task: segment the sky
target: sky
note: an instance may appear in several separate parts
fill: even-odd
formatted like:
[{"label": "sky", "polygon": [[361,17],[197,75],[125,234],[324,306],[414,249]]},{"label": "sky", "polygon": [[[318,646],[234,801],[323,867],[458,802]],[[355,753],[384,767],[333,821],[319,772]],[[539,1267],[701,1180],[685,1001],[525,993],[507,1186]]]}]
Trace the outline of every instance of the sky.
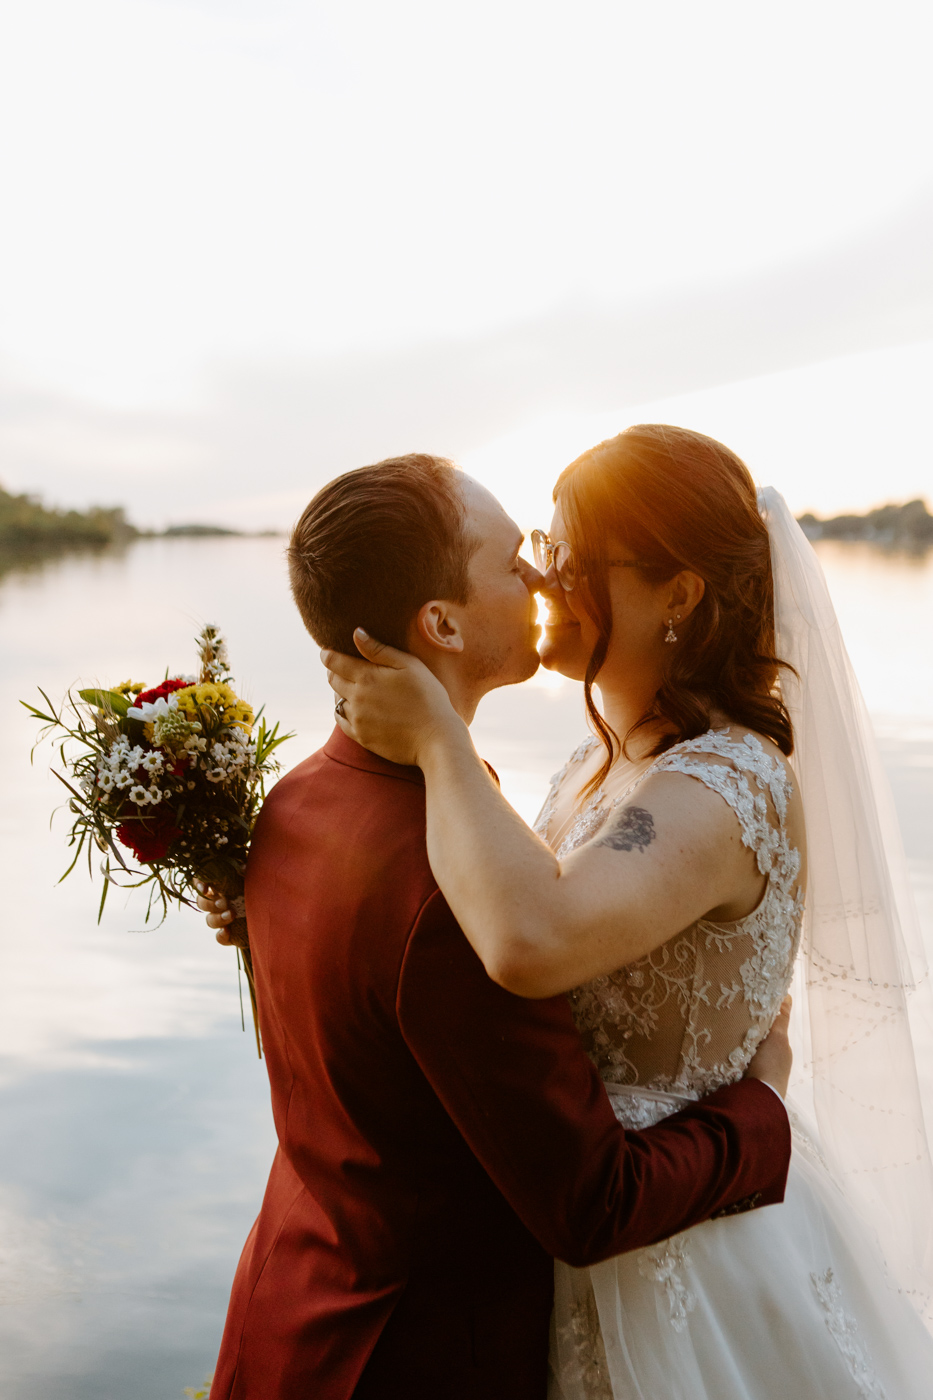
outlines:
[{"label": "sky", "polygon": [[933,11],[913,0],[783,3],[500,0],[315,0],[4,0],[0,19],[0,484],[63,504],[120,503],[144,526],[204,518],[247,527],[286,527],[316,488],[339,471],[404,450],[451,454],[500,492],[524,525],[546,505],[552,475],[584,447],[636,420],[680,421],[722,437],[798,508],[828,513],[933,492],[933,456],[923,419],[933,363]]}]

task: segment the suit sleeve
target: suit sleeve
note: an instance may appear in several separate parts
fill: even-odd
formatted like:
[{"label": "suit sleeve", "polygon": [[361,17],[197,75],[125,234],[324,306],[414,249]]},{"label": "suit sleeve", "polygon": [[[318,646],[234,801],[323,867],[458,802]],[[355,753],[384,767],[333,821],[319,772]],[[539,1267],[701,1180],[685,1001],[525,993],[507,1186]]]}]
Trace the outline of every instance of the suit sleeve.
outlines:
[{"label": "suit sleeve", "polygon": [[579,1268],[660,1240],[711,1217],[782,1201],[790,1157],[790,1127],[781,1099],[767,1085],[751,1079],[723,1088],[645,1132],[625,1131],[617,1121],[597,1072],[583,1050],[565,997],[536,1001],[515,997],[490,980],[438,891],[425,903],[409,937],[398,986],[397,1011],[403,1036],[438,1097],[477,1158],[529,1230],[549,1253]]}]

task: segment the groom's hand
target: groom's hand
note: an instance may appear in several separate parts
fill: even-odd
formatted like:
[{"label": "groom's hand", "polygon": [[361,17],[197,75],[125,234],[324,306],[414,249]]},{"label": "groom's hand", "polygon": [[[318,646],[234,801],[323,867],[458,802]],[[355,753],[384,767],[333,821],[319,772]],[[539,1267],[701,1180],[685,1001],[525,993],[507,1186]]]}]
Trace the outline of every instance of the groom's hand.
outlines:
[{"label": "groom's hand", "polygon": [[788,1035],[792,998],[788,995],[784,999],[777,1017],[766,1039],[762,1042],[748,1067],[745,1077],[756,1078],[769,1084],[784,1099],[786,1095],[793,1059]]},{"label": "groom's hand", "polygon": [[231,946],[235,943],[226,926],[233,921],[233,913],[230,908],[226,897],[201,881],[196,881],[196,887],[199,892],[197,898],[197,907],[206,914],[206,924],[214,931],[217,942],[226,946]]}]

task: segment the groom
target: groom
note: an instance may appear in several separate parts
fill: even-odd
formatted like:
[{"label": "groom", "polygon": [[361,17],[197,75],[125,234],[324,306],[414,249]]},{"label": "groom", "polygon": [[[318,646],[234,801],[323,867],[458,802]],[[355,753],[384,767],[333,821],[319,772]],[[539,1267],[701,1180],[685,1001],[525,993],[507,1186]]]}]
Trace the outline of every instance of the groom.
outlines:
[{"label": "groom", "polygon": [[[545,1400],[553,1255],[580,1267],[655,1242],[712,1216],[782,1200],[790,1150],[788,1120],[775,1088],[785,1087],[790,1055],[781,1032],[766,1041],[746,1078],[643,1133],[624,1132],[575,1031],[567,1001],[518,999],[491,981],[454,921],[427,865],[423,777],[363,750],[337,728],[324,747],[280,780],[265,803],[250,849],[245,898],[278,1147],[262,1207],[238,1266],[211,1398],[222,1400]],[[520,556],[521,535],[492,496],[441,459],[416,454],[352,472],[330,483],[310,502],[288,549],[293,593],[306,626],[317,644],[351,653],[354,626],[415,653],[436,672],[467,721],[489,689],[527,679],[537,667],[534,595],[542,579]]]}]

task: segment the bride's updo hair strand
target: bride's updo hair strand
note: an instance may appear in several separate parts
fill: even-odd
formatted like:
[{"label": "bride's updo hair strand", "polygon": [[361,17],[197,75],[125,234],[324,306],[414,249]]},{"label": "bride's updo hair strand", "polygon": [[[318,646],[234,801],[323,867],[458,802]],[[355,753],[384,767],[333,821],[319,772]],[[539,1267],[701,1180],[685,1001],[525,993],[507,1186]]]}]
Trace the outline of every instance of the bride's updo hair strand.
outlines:
[{"label": "bride's updo hair strand", "polygon": [[[773,590],[768,531],[758,509],[756,487],[746,465],[724,445],[699,433],[671,425],[636,425],[582,454],[561,473],[554,490],[583,576],[582,599],[600,632],[584,677],[586,704],[590,720],[609,754],[592,787],[600,786],[618,751],[637,730],[659,724],[663,733],[651,752],[656,754],[707,731],[714,711],[772,740],[786,756],[793,751],[792,725],[779,691],[780,660],[775,654]],[[665,674],[651,705],[623,738],[614,734],[593,703],[592,688],[605,661],[613,631],[607,561],[618,542],[643,564],[642,573],[651,582],[664,582],[686,568],[704,579],[706,593],[665,655]]]}]

